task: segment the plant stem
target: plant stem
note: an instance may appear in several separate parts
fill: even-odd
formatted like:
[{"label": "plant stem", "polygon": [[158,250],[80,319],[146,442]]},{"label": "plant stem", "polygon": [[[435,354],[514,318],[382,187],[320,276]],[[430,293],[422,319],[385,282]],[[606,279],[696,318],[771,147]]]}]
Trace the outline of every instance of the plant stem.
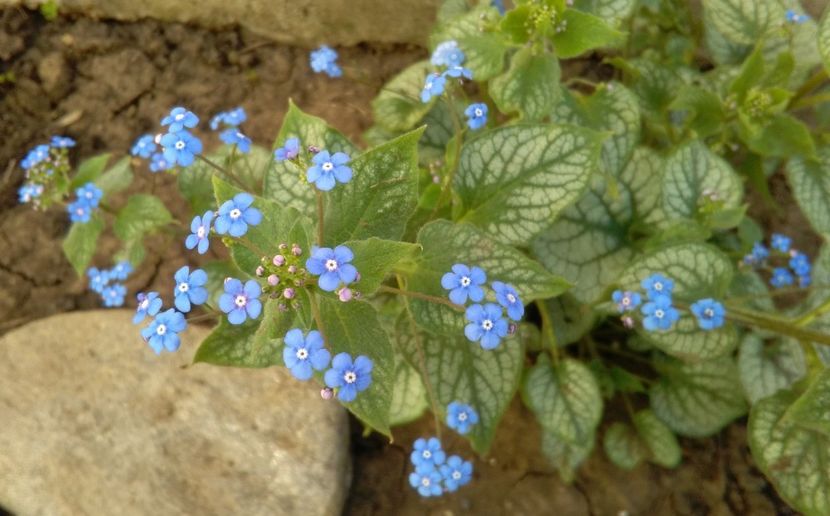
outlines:
[{"label": "plant stem", "polygon": [[248,248],[248,249],[262,257],[268,257],[270,254],[263,250],[256,245],[247,238],[243,236],[236,239],[243,245]]},{"label": "plant stem", "polygon": [[314,293],[307,291],[309,299],[309,303],[312,313],[314,319],[318,330],[321,334],[323,336],[324,342],[328,342],[326,338],[319,307],[317,303],[316,296]]},{"label": "plant stem", "polygon": [[559,353],[558,344],[550,317],[545,301],[541,299],[535,301],[539,311],[542,324],[542,331],[549,344],[549,350],[555,367],[559,367]]},{"label": "plant stem", "polygon": [[198,321],[215,318],[219,318],[219,313],[211,311],[212,312],[207,312],[200,315],[191,317],[185,320],[189,323],[198,322]]},{"label": "plant stem", "polygon": [[322,247],[323,246],[324,232],[324,201],[322,193],[319,189],[315,188],[317,204],[318,227],[317,238],[317,244]]},{"label": "plant stem", "polygon": [[389,286],[381,285],[378,291],[395,294],[407,297],[410,297],[448,306],[456,311],[462,312],[466,311],[464,307],[451,302],[450,300],[417,292],[405,290]]},{"label": "plant stem", "polygon": [[795,338],[799,340],[805,340],[825,345],[830,345],[830,335],[812,330],[804,328],[791,321],[771,317],[765,314],[737,309],[730,309],[727,313],[727,318],[735,322],[757,327]]},{"label": "plant stem", "polygon": [[820,316],[830,311],[830,297],[821,304],[795,319],[793,322],[796,326],[802,327],[807,326]]},{"label": "plant stem", "polygon": [[795,93],[791,99],[789,104],[791,108],[803,97],[823,84],[828,78],[826,69],[823,67],[815,73],[803,83],[803,84]]},{"label": "plant stem", "polygon": [[817,93],[817,94],[805,97],[792,104],[790,108],[792,110],[797,110],[815,106],[823,103],[830,102],[830,92],[825,92],[821,93]]},{"label": "plant stem", "polygon": [[445,182],[440,193],[437,201],[428,219],[432,220],[445,201],[448,194],[451,194],[452,185],[458,166],[463,138],[462,138],[464,130],[454,104],[449,98],[443,98],[447,104],[450,111],[455,131],[453,157],[453,163],[449,167],[449,171],[445,179]]},{"label": "plant stem", "polygon": [[247,188],[241,180],[233,173],[229,170],[225,169],[208,158],[200,154],[195,155],[197,158],[225,176],[231,179],[237,186],[243,190],[247,190]]}]

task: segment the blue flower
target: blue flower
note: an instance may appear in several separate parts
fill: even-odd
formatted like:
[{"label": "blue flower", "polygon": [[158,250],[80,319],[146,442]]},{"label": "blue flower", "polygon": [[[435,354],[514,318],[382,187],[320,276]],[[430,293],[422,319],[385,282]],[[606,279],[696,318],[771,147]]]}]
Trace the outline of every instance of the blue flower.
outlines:
[{"label": "blue flower", "polygon": [[447,425],[451,428],[455,430],[460,434],[467,434],[472,426],[478,423],[479,417],[476,411],[469,405],[454,401],[447,406]]},{"label": "blue flower", "polygon": [[492,287],[496,295],[497,302],[506,309],[508,316],[515,321],[519,321],[523,317],[524,311],[524,306],[516,289],[512,285],[503,283],[498,281],[493,281]]},{"label": "blue flower", "polygon": [[235,195],[233,199],[225,202],[220,206],[217,217],[214,224],[215,231],[219,234],[228,234],[234,237],[238,238],[246,234],[248,230],[248,225],[255,226],[260,224],[262,220],[262,213],[257,209],[252,206],[254,198],[251,194],[242,192]]},{"label": "blue flower", "polygon": [[466,325],[464,331],[466,336],[470,341],[475,342],[479,341],[482,348],[488,350],[498,347],[501,339],[507,336],[509,326],[507,321],[503,316],[502,308],[498,304],[488,303],[483,306],[479,304],[475,304],[468,307],[465,314],[470,323]]},{"label": "blue flower", "polygon": [[94,267],[90,267],[86,273],[89,278],[89,289],[98,293],[102,293],[104,289],[111,279],[111,273],[108,271],[101,271]]},{"label": "blue flower", "polygon": [[771,236],[771,247],[779,251],[786,253],[789,251],[791,244],[791,238],[781,234],[776,233]]},{"label": "blue flower", "polygon": [[639,293],[635,292],[617,290],[612,293],[612,300],[617,306],[619,312],[621,313],[632,310],[641,304],[641,297]]},{"label": "blue flower", "polygon": [[187,326],[187,322],[182,314],[171,308],[164,312],[157,314],[152,322],[140,332],[142,336],[156,354],[160,354],[163,348],[170,352],[176,351],[180,345],[180,339],[178,334],[185,330]]},{"label": "blue flower", "polygon": [[104,193],[93,183],[89,182],[75,190],[78,200],[82,200],[92,208],[97,207]]},{"label": "blue flower", "polygon": [[241,106],[228,111],[219,113],[212,118],[210,122],[210,129],[215,130],[219,129],[220,124],[231,127],[237,127],[248,119],[245,110]]},{"label": "blue flower", "polygon": [[177,164],[184,167],[188,166],[193,163],[196,155],[201,153],[203,149],[201,141],[196,137],[187,131],[181,131],[168,133],[162,136],[161,141],[164,159],[172,166]]},{"label": "blue flower", "polygon": [[324,73],[334,78],[342,76],[342,71],[336,62],[338,55],[336,51],[325,45],[323,45],[310,53],[310,66],[315,73]]},{"label": "blue flower", "polygon": [[770,283],[773,287],[778,288],[791,285],[794,283],[794,279],[792,275],[788,269],[783,267],[778,267],[773,269],[772,275],[770,281]]},{"label": "blue flower", "polygon": [[642,281],[641,284],[642,288],[646,290],[648,298],[652,300],[661,296],[667,296],[670,300],[674,284],[673,280],[667,278],[659,274],[653,274]]},{"label": "blue flower", "polygon": [[67,211],[70,215],[70,219],[74,224],[75,222],[86,223],[90,221],[93,209],[84,199],[79,199],[67,205]]},{"label": "blue flower", "polygon": [[690,309],[697,319],[699,327],[704,330],[712,330],[722,327],[724,323],[725,313],[725,309],[721,303],[710,298],[706,298],[698,301],[691,305]]},{"label": "blue flower", "polygon": [[214,215],[213,211],[209,210],[204,213],[202,217],[196,216],[192,220],[190,227],[192,234],[188,235],[185,241],[185,248],[190,249],[197,248],[198,254],[203,254],[209,249],[209,235],[211,227],[211,223]]},{"label": "blue flower", "polygon": [[410,457],[411,463],[417,467],[428,466],[437,467],[445,462],[446,455],[442,448],[440,441],[437,438],[433,437],[428,439],[423,438],[419,438],[414,442],[412,451]]},{"label": "blue flower", "polygon": [[652,300],[644,304],[641,308],[641,312],[645,317],[643,323],[644,328],[649,331],[662,330],[668,330],[679,318],[679,312],[673,307],[671,298],[667,295],[658,295],[649,298]]},{"label": "blue flower", "polygon": [[208,279],[207,275],[204,270],[196,269],[191,273],[188,266],[183,266],[175,273],[174,278],[176,282],[176,286],[174,289],[174,303],[176,308],[183,313],[189,312],[191,308],[191,304],[196,305],[204,304],[208,298],[208,293],[205,287]]},{"label": "blue flower", "polygon": [[337,152],[332,155],[327,151],[324,150],[317,153],[312,159],[314,165],[307,170],[307,179],[309,183],[314,183],[319,190],[326,191],[330,190],[335,186],[336,182],[347,183],[352,179],[352,169],[346,165],[350,160],[349,156],[342,152]]},{"label": "blue flower", "polygon": [[431,63],[435,66],[459,66],[465,62],[465,54],[459,47],[456,41],[451,40],[443,42],[436,47],[431,57]]},{"label": "blue flower", "polygon": [[51,142],[51,146],[54,148],[70,148],[75,146],[76,142],[72,138],[64,136],[56,136],[58,135],[52,137]]},{"label": "blue flower", "polygon": [[130,262],[124,260],[115,265],[109,272],[111,278],[123,281],[127,279],[129,275],[133,272],[133,268]]},{"label": "blue flower", "polygon": [[473,77],[472,71],[468,69],[461,66],[452,66],[443,72],[443,75],[455,78],[461,78],[472,79]]},{"label": "blue flower", "polygon": [[151,172],[156,173],[162,171],[169,170],[173,165],[165,158],[163,153],[154,153],[151,158],[149,168]]},{"label": "blue flower", "polygon": [[293,137],[285,140],[283,147],[279,148],[274,151],[274,157],[276,161],[292,160],[299,155],[300,147],[300,143],[299,138]]},{"label": "blue flower", "polygon": [[232,278],[227,278],[224,284],[224,292],[219,299],[219,308],[228,315],[228,320],[231,324],[238,325],[243,323],[247,318],[256,319],[260,314],[262,309],[262,305],[259,299],[261,292],[261,287],[255,280],[248,280],[244,285],[240,280]]},{"label": "blue flower", "polygon": [[329,351],[324,346],[324,342],[321,334],[315,330],[310,331],[305,337],[301,330],[296,328],[288,331],[284,337],[283,360],[295,378],[305,381],[311,378],[314,370],[321,371],[325,370],[329,365],[331,358]]},{"label": "blue flower", "polygon": [[751,250],[750,254],[746,255],[743,260],[745,264],[750,265],[754,265],[762,262],[769,257],[769,251],[761,242],[756,242]]},{"label": "blue flower", "polygon": [[464,114],[468,117],[467,123],[468,127],[473,130],[477,130],[486,125],[487,120],[488,108],[486,104],[482,103],[475,103],[470,105],[465,109]]},{"label": "blue flower", "polygon": [[491,6],[496,8],[498,10],[499,14],[503,16],[505,14],[506,10],[502,0],[492,0],[491,2]]},{"label": "blue flower", "polygon": [[795,24],[801,24],[805,23],[810,20],[810,16],[803,14],[798,14],[794,9],[788,9],[785,14],[787,22]]},{"label": "blue flower", "polygon": [[802,288],[806,288],[810,286],[812,282],[811,277],[810,275],[804,275],[798,277],[799,283],[799,287]]},{"label": "blue flower", "polygon": [[463,264],[456,264],[452,266],[452,272],[445,273],[442,277],[441,284],[444,289],[450,290],[449,299],[454,303],[461,305],[465,304],[468,298],[475,303],[484,299],[484,292],[481,287],[486,281],[486,275],[483,270],[478,267],[469,267]]},{"label": "blue flower", "polygon": [[136,295],[137,303],[137,308],[133,320],[133,324],[138,324],[142,322],[146,316],[154,316],[159,312],[162,307],[162,300],[157,292],[149,292],[148,294],[140,293]]},{"label": "blue flower", "polygon": [[796,251],[791,258],[789,262],[790,267],[796,275],[801,276],[809,275],[811,271],[811,264],[809,258],[804,254]]},{"label": "blue flower", "polygon": [[105,306],[108,307],[119,307],[124,305],[124,298],[127,292],[126,288],[123,284],[115,283],[105,287],[100,294]]},{"label": "blue flower", "polygon": [[171,110],[170,114],[162,119],[161,124],[163,126],[169,126],[168,131],[172,133],[182,132],[185,128],[193,128],[198,125],[199,119],[195,114],[182,107],[176,107]]},{"label": "blue flower", "polygon": [[145,159],[150,158],[156,149],[156,144],[153,135],[149,134],[145,134],[138,138],[134,143],[131,149],[131,154]]},{"label": "blue flower", "polygon": [[363,391],[369,387],[372,381],[371,373],[373,366],[372,360],[365,356],[360,355],[353,361],[351,356],[347,353],[339,353],[332,360],[332,367],[325,372],[324,379],[325,383],[329,388],[338,389],[338,399],[344,402],[352,402],[356,397],[357,393]]},{"label": "blue flower", "polygon": [[412,487],[416,489],[420,496],[425,497],[439,496],[443,493],[441,483],[443,479],[442,475],[435,467],[431,466],[418,466],[409,476],[409,482]]},{"label": "blue flower", "polygon": [[311,275],[319,276],[318,285],[324,291],[331,292],[335,291],[341,282],[347,285],[357,280],[358,270],[350,263],[355,256],[348,246],[340,245],[333,249],[313,247],[311,255],[306,261],[306,268]]},{"label": "blue flower", "polygon": [[31,149],[20,163],[21,166],[25,171],[37,165],[48,158],[50,147],[46,144],[40,144]]},{"label": "blue flower", "polygon": [[26,203],[30,202],[35,199],[39,198],[42,194],[44,189],[42,185],[36,184],[32,184],[28,183],[21,186],[18,190],[18,199],[20,203]]},{"label": "blue flower", "polygon": [[429,102],[431,98],[440,96],[444,91],[446,80],[444,75],[436,73],[431,73],[426,77],[424,86],[422,90],[420,98],[423,103]]},{"label": "blue flower", "polygon": [[231,127],[220,133],[220,139],[225,143],[231,145],[236,145],[240,152],[245,153],[249,153],[252,142],[250,138],[242,133],[236,127]]},{"label": "blue flower", "polygon": [[455,492],[458,488],[467,484],[472,478],[473,467],[470,461],[465,461],[459,456],[453,455],[448,458],[445,464],[440,466],[440,470],[444,485],[449,492]]}]

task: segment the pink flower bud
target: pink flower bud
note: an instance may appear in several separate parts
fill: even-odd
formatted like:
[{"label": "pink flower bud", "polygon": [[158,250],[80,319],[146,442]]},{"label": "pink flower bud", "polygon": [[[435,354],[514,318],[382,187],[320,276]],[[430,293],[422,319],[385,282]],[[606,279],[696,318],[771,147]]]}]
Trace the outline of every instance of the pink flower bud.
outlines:
[{"label": "pink flower bud", "polygon": [[293,244],[292,247],[291,251],[294,256],[299,256],[302,254],[302,250],[297,244]]},{"label": "pink flower bud", "polygon": [[261,277],[262,276],[264,272],[264,268],[262,266],[258,266],[256,269],[256,275],[257,277]]},{"label": "pink flower bud", "polygon": [[316,146],[312,145],[311,145],[309,146],[308,147],[308,152],[315,154],[319,152],[320,152],[320,148]]},{"label": "pink flower bud", "polygon": [[355,282],[359,282],[361,278],[361,276],[359,272],[359,270],[356,274]]},{"label": "pink flower bud", "polygon": [[286,243],[280,243],[278,247],[279,249],[283,251],[287,249],[287,247],[288,247]]},{"label": "pink flower bud", "polygon": [[295,274],[297,270],[296,266],[292,265],[290,265],[287,270],[291,274]]},{"label": "pink flower bud", "polygon": [[517,330],[517,325],[513,323],[510,323],[508,327],[508,334],[511,335],[515,334]]},{"label": "pink flower bud", "polygon": [[630,329],[634,327],[634,320],[629,316],[622,316],[621,319],[623,324],[626,328]]},{"label": "pink flower bud", "polygon": [[268,276],[267,280],[268,284],[272,286],[276,286],[279,282],[280,280],[278,276],[274,274],[272,274]]},{"label": "pink flower bud", "polygon": [[272,263],[276,266],[281,266],[285,264],[285,257],[281,255],[277,255],[273,257]]},{"label": "pink flower bud", "polygon": [[321,388],[320,394],[322,399],[325,400],[331,400],[334,395],[334,391],[330,388],[326,387],[322,389]]},{"label": "pink flower bud", "polygon": [[282,312],[284,312],[288,311],[288,307],[285,304],[281,303],[278,306],[278,310]]},{"label": "pink flower bud", "polygon": [[344,287],[338,291],[338,297],[341,302],[347,302],[351,300],[352,298],[352,292],[348,287]]},{"label": "pink flower bud", "polygon": [[290,288],[286,288],[283,292],[283,297],[286,299],[293,299],[295,296],[295,291],[294,289],[289,287]]}]

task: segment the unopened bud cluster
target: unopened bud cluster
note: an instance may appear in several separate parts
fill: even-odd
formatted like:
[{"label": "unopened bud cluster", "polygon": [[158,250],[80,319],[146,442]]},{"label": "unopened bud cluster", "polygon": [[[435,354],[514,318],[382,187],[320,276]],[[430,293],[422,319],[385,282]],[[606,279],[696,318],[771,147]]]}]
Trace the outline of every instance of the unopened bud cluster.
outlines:
[{"label": "unopened bud cluster", "polygon": [[296,243],[289,245],[283,242],[279,246],[279,253],[269,257],[263,257],[255,272],[257,277],[264,278],[263,293],[274,299],[281,299],[282,301],[279,305],[280,311],[289,309],[296,298],[299,289],[305,285],[307,278],[307,271],[303,267],[301,257],[304,250]]}]

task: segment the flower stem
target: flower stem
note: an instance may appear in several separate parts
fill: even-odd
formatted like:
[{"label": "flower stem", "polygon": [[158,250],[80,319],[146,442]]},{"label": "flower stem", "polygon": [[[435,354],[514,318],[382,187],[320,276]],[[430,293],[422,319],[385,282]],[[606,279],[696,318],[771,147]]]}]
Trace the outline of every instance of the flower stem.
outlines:
[{"label": "flower stem", "polygon": [[452,186],[454,179],[460,160],[460,154],[463,141],[464,130],[457,112],[453,101],[445,97],[444,100],[447,104],[452,116],[452,120],[455,131],[454,142],[454,149],[452,154],[453,162],[449,167],[449,171],[445,179],[445,182],[440,193],[437,201],[428,219],[432,220],[445,201],[447,196],[451,194]]},{"label": "flower stem", "polygon": [[317,242],[319,246],[323,247],[324,231],[324,201],[322,193],[319,189],[315,188],[317,203],[318,228],[317,235]]},{"label": "flower stem", "polygon": [[775,332],[779,334],[789,336],[799,340],[805,340],[825,345],[830,345],[830,335],[810,329],[804,328],[796,321],[787,320],[748,310],[730,308],[727,313],[727,318],[735,322],[757,327]]},{"label": "flower stem", "polygon": [[307,290],[308,295],[309,299],[309,303],[312,313],[313,318],[317,326],[318,331],[323,335],[324,342],[328,342],[325,336],[325,331],[323,326],[322,319],[319,307],[317,303],[316,296],[315,294]]},{"label": "flower stem", "polygon": [[830,297],[821,304],[795,319],[793,322],[795,325],[800,327],[807,326],[819,317],[830,311]]},{"label": "flower stem", "polygon": [[545,301],[541,299],[535,301],[538,308],[542,324],[542,332],[549,344],[550,353],[555,367],[559,367],[559,352],[558,345],[553,326]]},{"label": "flower stem", "polygon": [[233,173],[229,170],[222,167],[203,155],[197,154],[196,156],[197,158],[225,176],[231,179],[237,186],[243,190],[247,190],[247,186]]},{"label": "flower stem", "polygon": [[236,239],[244,246],[248,248],[248,249],[262,257],[268,257],[270,253],[268,253],[255,244],[247,238],[243,236]]},{"label": "flower stem", "polygon": [[446,305],[455,310],[461,312],[465,311],[464,307],[451,302],[450,300],[417,292],[405,290],[385,285],[380,285],[379,291],[423,300],[434,303]]},{"label": "flower stem", "polygon": [[216,318],[219,317],[219,313],[211,311],[199,315],[191,317],[186,319],[188,323],[198,322],[203,320]]}]

